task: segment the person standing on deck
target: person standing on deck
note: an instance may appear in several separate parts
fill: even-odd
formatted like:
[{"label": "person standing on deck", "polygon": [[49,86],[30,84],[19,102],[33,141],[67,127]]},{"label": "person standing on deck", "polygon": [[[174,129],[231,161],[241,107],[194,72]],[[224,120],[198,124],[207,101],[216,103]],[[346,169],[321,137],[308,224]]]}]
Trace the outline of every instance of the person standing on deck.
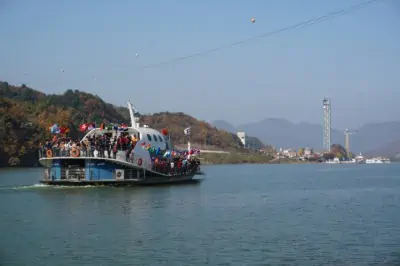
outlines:
[{"label": "person standing on deck", "polygon": [[170,172],[172,174],[173,174],[175,169],[174,168],[174,161],[172,160],[170,164],[170,169],[171,167]]},{"label": "person standing on deck", "polygon": [[105,141],[105,145],[107,152],[108,158],[111,158],[111,146],[110,139],[107,135]]},{"label": "person standing on deck", "polygon": [[178,174],[182,174],[182,160],[180,157],[177,164],[178,172]]},{"label": "person standing on deck", "polygon": [[136,137],[136,135],[133,135],[131,140],[132,142],[132,148],[134,149],[138,140]]},{"label": "person standing on deck", "polygon": [[182,172],[185,174],[187,170],[187,160],[185,157],[182,161]]},{"label": "person standing on deck", "polygon": [[114,138],[112,142],[113,160],[114,159],[116,159],[116,155],[118,150],[118,143],[117,136],[114,136]]},{"label": "person standing on deck", "polygon": [[154,161],[155,170],[158,171],[160,171],[159,159],[157,156]]}]

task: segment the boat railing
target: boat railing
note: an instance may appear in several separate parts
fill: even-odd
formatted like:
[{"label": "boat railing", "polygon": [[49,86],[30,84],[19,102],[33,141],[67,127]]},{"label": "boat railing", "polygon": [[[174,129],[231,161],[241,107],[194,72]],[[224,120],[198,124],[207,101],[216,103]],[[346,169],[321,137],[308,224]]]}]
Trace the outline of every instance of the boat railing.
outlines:
[{"label": "boat railing", "polygon": [[[50,159],[55,157],[58,158],[107,158],[128,163],[134,164],[135,159],[131,156],[126,156],[126,150],[119,150],[115,155],[112,151],[108,155],[108,151],[86,150],[81,150],[77,148],[73,149],[61,149],[54,147],[51,148],[39,149],[39,159],[43,159],[45,158]],[[179,169],[175,166],[172,170],[168,162],[165,168],[160,171],[159,167],[150,162],[143,162],[143,167],[147,166],[145,165],[151,166],[152,170],[155,171],[167,174],[178,175],[183,174],[189,172],[197,172],[201,169],[199,167],[191,168],[192,167],[187,167]]]},{"label": "boat railing", "polygon": [[118,160],[132,163],[133,161],[131,156],[126,156],[127,150],[118,150],[116,154],[111,151],[109,153],[107,150],[103,151],[91,150],[86,150],[77,148],[67,149],[62,149],[55,147],[49,148],[39,149],[39,159],[48,158],[58,157],[67,158],[105,158],[114,159]]}]

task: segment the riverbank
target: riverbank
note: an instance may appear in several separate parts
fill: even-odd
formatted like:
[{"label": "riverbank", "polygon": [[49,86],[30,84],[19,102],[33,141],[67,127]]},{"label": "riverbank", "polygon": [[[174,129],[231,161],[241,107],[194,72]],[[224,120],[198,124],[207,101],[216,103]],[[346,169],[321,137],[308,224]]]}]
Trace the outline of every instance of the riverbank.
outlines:
[{"label": "riverbank", "polygon": [[267,163],[272,164],[317,164],[321,162],[313,161],[308,161],[296,159],[282,158],[278,159],[274,159]]},{"label": "riverbank", "polygon": [[270,155],[255,153],[232,153],[227,154],[203,153],[200,156],[201,164],[205,165],[224,164],[258,164],[279,163],[292,163],[286,161],[284,162],[274,161],[274,156]]},{"label": "riverbank", "polygon": [[294,159],[284,158],[277,159],[270,155],[255,153],[236,153],[232,152],[228,154],[203,153],[202,153],[200,157],[202,165],[228,164],[313,164],[318,163],[311,161],[302,161],[298,159]]}]

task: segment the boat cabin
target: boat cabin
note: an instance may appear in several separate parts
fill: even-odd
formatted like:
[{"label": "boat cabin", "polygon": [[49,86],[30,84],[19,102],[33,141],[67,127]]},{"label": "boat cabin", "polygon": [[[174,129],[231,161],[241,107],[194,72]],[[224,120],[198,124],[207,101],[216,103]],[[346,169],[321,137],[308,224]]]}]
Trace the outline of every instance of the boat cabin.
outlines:
[{"label": "boat cabin", "polygon": [[146,144],[150,144],[155,147],[160,147],[161,150],[166,150],[170,148],[168,141],[168,138],[164,136],[158,131],[154,129],[146,127],[142,127],[138,129],[138,130],[140,134],[140,140],[143,140]]}]

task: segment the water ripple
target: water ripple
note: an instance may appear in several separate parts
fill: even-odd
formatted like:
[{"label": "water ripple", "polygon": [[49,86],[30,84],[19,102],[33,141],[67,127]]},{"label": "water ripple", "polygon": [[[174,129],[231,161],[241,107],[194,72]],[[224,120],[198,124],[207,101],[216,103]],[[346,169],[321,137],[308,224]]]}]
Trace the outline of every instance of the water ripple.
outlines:
[{"label": "water ripple", "polygon": [[[318,171],[320,166],[265,166],[224,166],[204,167],[208,175],[207,181],[198,186],[171,186],[148,188],[106,188],[86,189],[71,187],[57,188],[34,184],[40,175],[29,177],[30,183],[24,181],[29,172],[25,170],[8,171],[6,175],[13,174],[12,178],[0,177],[1,220],[0,257],[2,265],[398,265],[400,261],[400,214],[397,209],[400,204],[400,178],[394,178],[400,171],[400,166],[374,168],[358,166],[340,170]],[[252,173],[244,177],[245,172]]]}]

